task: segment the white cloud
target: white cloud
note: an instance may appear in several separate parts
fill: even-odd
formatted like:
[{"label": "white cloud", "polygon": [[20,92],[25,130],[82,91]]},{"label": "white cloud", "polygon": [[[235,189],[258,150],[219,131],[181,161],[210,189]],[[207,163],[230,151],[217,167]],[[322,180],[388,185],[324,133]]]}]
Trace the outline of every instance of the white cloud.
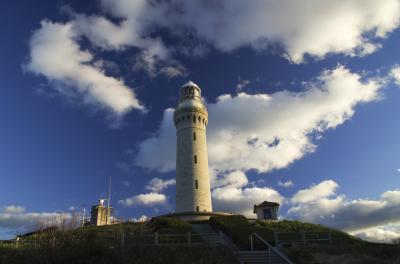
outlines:
[{"label": "white cloud", "polygon": [[145,222],[149,220],[150,218],[145,215],[141,215],[139,218],[135,218],[131,219],[130,220],[134,222]]},{"label": "white cloud", "polygon": [[247,185],[248,184],[248,180],[246,175],[241,171],[232,171],[234,172],[227,173],[217,178],[213,177],[212,175],[211,179],[213,188],[214,187],[235,187],[239,188]]},{"label": "white cloud", "polygon": [[171,65],[162,67],[159,72],[163,75],[169,78],[171,78],[181,76],[186,76],[187,74],[187,69],[181,65],[175,63],[175,65]]},{"label": "white cloud", "polygon": [[293,186],[293,182],[290,180],[283,182],[279,181],[278,183],[278,187],[279,186],[283,187],[288,188]]},{"label": "white cloud", "polygon": [[[158,29],[166,29],[183,38],[190,32],[195,33],[202,44],[208,42],[221,51],[228,52],[243,46],[250,46],[256,49],[263,49],[278,43],[284,49],[286,56],[295,62],[303,61],[305,53],[317,58],[322,58],[330,53],[341,53],[351,56],[363,56],[373,52],[381,47],[379,41],[399,26],[400,5],[397,0],[359,0],[343,1],[337,0],[326,2],[315,0],[302,0],[294,2],[289,0],[275,1],[254,0],[249,2],[238,0],[224,0],[216,2],[204,1],[191,1],[175,0],[167,2],[158,2],[154,3],[144,0],[137,1],[103,0],[102,5],[103,11],[121,20],[116,24],[103,16],[97,16],[75,15],[75,26],[96,45],[108,49],[122,49],[128,46],[133,46],[145,50],[157,58],[165,59],[169,51],[161,39],[154,36]],[[187,47],[183,45],[180,49],[184,54]]]},{"label": "white cloud", "polygon": [[311,186],[310,188],[298,191],[292,198],[291,201],[294,203],[305,203],[323,198],[329,197],[335,194],[336,189],[338,188],[338,184],[332,180],[327,180],[315,185]]},{"label": "white cloud", "polygon": [[226,185],[228,186],[218,187],[212,190],[213,208],[214,211],[224,211],[242,214],[246,215],[248,217],[255,218],[255,215],[253,213],[253,208],[254,204],[259,203],[265,200],[281,203],[284,199],[277,191],[271,188],[265,187],[243,187],[243,188],[232,185]]},{"label": "white cloud", "polygon": [[152,179],[151,179],[146,187],[147,190],[149,190],[153,192],[158,192],[162,191],[167,188],[175,185],[176,184],[176,180],[174,179],[165,180],[158,178],[154,178]]},{"label": "white cloud", "polygon": [[176,31],[182,26],[196,32],[199,37],[204,39],[222,51],[230,51],[242,46],[252,46],[257,49],[276,43],[281,44],[290,58],[296,62],[301,62],[306,54],[322,59],[327,53],[343,53],[351,56],[368,54],[373,52],[381,46],[376,41],[384,37],[398,27],[400,14],[400,3],[396,0],[384,0],[380,1],[370,0],[333,1],[303,0],[294,2],[289,0],[275,1],[254,0],[256,1],[226,0],[216,2],[204,1],[188,1],[176,0],[171,3],[176,7],[164,8],[171,19],[166,20],[161,16],[158,23]]},{"label": "white cloud", "polygon": [[251,83],[250,80],[243,80],[239,78],[239,81],[236,86],[236,92],[240,92],[247,86]]},{"label": "white cloud", "polygon": [[397,85],[400,86],[400,66],[397,65],[393,67],[390,72],[390,75],[394,80]]},{"label": "white cloud", "polygon": [[25,208],[21,206],[9,205],[10,206],[5,206],[3,212],[6,213],[21,213],[25,212]]},{"label": "white cloud", "polygon": [[351,234],[360,238],[367,241],[376,242],[389,243],[393,240],[391,239],[399,238],[400,236],[400,224],[394,225],[389,224],[382,226],[378,226],[362,230],[354,231],[356,232],[351,232]]},{"label": "white cloud", "polygon": [[71,206],[67,209],[70,211],[75,211],[78,209],[74,206]]},{"label": "white cloud", "polygon": [[41,28],[35,31],[30,42],[30,59],[26,67],[26,69],[36,74],[45,76],[49,81],[58,83],[57,88],[62,94],[77,94],[82,97],[84,102],[98,105],[111,110],[117,114],[122,114],[133,108],[144,110],[143,106],[137,99],[132,89],[126,86],[122,80],[105,75],[104,71],[97,67],[91,64],[93,61],[93,55],[88,51],[81,50],[77,42],[81,34],[75,30],[72,23],[61,24],[48,21],[41,22]]},{"label": "white cloud", "polygon": [[11,205],[4,207],[2,212],[0,212],[0,239],[9,239],[15,237],[15,235],[21,234],[32,231],[38,228],[44,224],[50,224],[54,225],[59,224],[60,219],[71,219],[71,215],[67,213],[43,212],[26,212],[25,208],[21,206]]},{"label": "white cloud", "polygon": [[139,152],[135,159],[134,164],[138,166],[150,169],[155,169],[161,172],[166,172],[171,171],[175,169],[175,160],[176,136],[175,127],[173,123],[173,109],[165,109],[159,130],[156,133],[140,143],[139,148]]},{"label": "white cloud", "polygon": [[[383,87],[379,80],[371,79],[361,81],[361,76],[351,72],[341,65],[334,70],[324,71],[319,77],[305,85],[305,91],[297,93],[285,91],[277,92],[273,94],[258,94],[252,95],[240,92],[237,96],[225,95],[218,97],[216,103],[208,104],[209,124],[207,135],[210,168],[214,171],[211,175],[232,171],[245,171],[253,169],[259,172],[265,172],[286,167],[294,161],[315,150],[314,136],[343,123],[353,115],[355,106],[361,103],[376,100],[379,96],[379,89]],[[138,153],[135,160],[135,165],[163,172],[175,170],[176,133],[173,123],[173,109],[166,109],[158,131],[147,139],[140,143]]]},{"label": "white cloud", "polygon": [[[400,206],[398,202],[400,199],[400,190],[393,190],[385,192],[381,195],[379,199],[364,199],[350,200],[344,195],[339,195],[335,193],[338,185],[333,181],[328,184],[326,183],[330,181],[324,181],[315,186],[312,186],[307,190],[316,190],[316,186],[321,186],[324,182],[325,189],[321,194],[313,196],[314,199],[304,196],[305,199],[295,199],[296,195],[293,195],[292,202],[295,202],[288,211],[288,217],[315,223],[319,223],[353,232],[357,232],[361,230],[372,228],[390,223],[395,223],[400,224]],[[316,193],[320,193],[318,190]]]},{"label": "white cloud", "polygon": [[147,206],[158,205],[156,204],[162,205],[166,203],[167,199],[165,195],[160,193],[150,192],[151,193],[140,194],[123,200],[119,200],[118,203],[123,205],[124,206],[128,207],[137,206]]}]

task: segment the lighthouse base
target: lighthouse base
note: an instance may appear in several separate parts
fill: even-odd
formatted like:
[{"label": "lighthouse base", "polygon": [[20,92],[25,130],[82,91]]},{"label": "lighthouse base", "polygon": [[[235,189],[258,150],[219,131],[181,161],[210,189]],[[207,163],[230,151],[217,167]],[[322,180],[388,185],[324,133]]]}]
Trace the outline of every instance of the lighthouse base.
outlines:
[{"label": "lighthouse base", "polygon": [[229,216],[234,215],[233,213],[221,212],[177,212],[175,213],[168,214],[157,216],[160,217],[171,217],[176,218],[190,222],[205,221],[209,221],[210,217],[221,216]]}]

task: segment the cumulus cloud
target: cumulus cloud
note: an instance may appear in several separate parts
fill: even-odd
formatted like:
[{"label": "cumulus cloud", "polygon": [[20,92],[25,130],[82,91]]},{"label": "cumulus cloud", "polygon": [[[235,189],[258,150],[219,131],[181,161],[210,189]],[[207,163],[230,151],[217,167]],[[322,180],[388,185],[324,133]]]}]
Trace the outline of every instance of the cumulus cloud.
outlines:
[{"label": "cumulus cloud", "polygon": [[167,188],[175,185],[176,184],[176,180],[174,179],[165,180],[158,178],[154,178],[152,179],[151,179],[146,187],[147,190],[149,190],[153,192],[158,192],[162,191]]},{"label": "cumulus cloud", "polygon": [[292,181],[290,180],[284,182],[280,181],[278,182],[278,186],[284,187],[287,188],[292,187],[294,185]]},{"label": "cumulus cloud", "polygon": [[59,223],[60,219],[69,219],[72,217],[71,214],[66,213],[44,212],[26,212],[25,208],[21,206],[10,205],[4,207],[2,211],[0,211],[0,239],[9,239],[15,237],[15,235],[21,234],[32,231],[36,229],[40,226],[44,224],[55,224]]},{"label": "cumulus cloud", "polygon": [[230,185],[215,188],[212,192],[213,206],[213,211],[225,211],[237,213],[245,215],[248,217],[254,218],[253,209],[254,204],[258,203],[262,201],[267,200],[276,202],[281,203],[284,199],[277,191],[271,188],[267,187],[242,187],[244,188]]},{"label": "cumulus cloud", "polygon": [[[322,182],[318,185],[312,186],[308,189],[300,191],[304,193],[309,190],[312,193],[319,193],[309,198],[306,194],[305,199],[294,199],[296,195],[290,200],[295,204],[288,210],[288,216],[305,221],[319,223],[349,231],[356,233],[360,230],[363,230],[392,223],[396,223],[400,224],[400,207],[398,203],[400,199],[400,190],[393,190],[384,192],[379,199],[364,199],[350,200],[344,195],[336,194],[337,184],[331,180]],[[321,194],[321,190],[316,191],[321,186],[325,187]]]},{"label": "cumulus cloud", "polygon": [[118,201],[118,203],[126,207],[139,206],[145,206],[162,205],[166,203],[167,199],[165,195],[159,193],[151,192],[149,193],[141,194],[128,198],[121,200]]},{"label": "cumulus cloud", "polygon": [[215,2],[205,1],[193,1],[173,0],[172,4],[178,11],[173,12],[174,8],[167,9],[169,17],[175,18],[167,21],[160,19],[159,24],[166,27],[176,29],[180,27],[192,29],[198,36],[223,51],[228,52],[243,46],[251,46],[257,49],[264,48],[277,43],[281,45],[291,60],[295,62],[301,62],[306,54],[322,59],[327,53],[341,53],[352,56],[357,55],[362,56],[373,52],[381,46],[375,41],[381,39],[398,27],[400,15],[400,3],[396,0],[387,0],[379,1],[371,0],[331,1],[327,2],[316,0],[288,1],[270,1],[258,0],[254,1],[228,0]]},{"label": "cumulus cloud", "polygon": [[240,92],[247,86],[251,83],[250,80],[243,80],[239,78],[239,81],[236,86],[236,92]]},{"label": "cumulus cloud", "polygon": [[[319,77],[305,85],[303,92],[280,91],[270,95],[266,94],[258,94],[252,95],[240,92],[237,96],[223,95],[218,97],[216,103],[208,104],[209,118],[209,125],[207,134],[210,168],[214,171],[211,175],[232,171],[245,171],[253,169],[261,173],[286,167],[294,161],[315,150],[315,136],[329,129],[335,128],[350,118],[354,113],[354,108],[358,104],[375,100],[379,97],[379,90],[383,85],[378,79],[361,80],[361,75],[352,72],[340,65],[337,69],[323,71]],[[176,137],[173,122],[173,109],[166,109],[158,131],[147,139],[140,143],[138,153],[134,163],[139,166],[163,172],[174,170],[175,166]]]},{"label": "cumulus cloud", "polygon": [[122,114],[132,108],[140,109],[144,109],[143,105],[138,101],[132,89],[126,86],[122,80],[105,75],[104,71],[92,65],[94,57],[90,52],[81,50],[77,42],[79,36],[79,32],[75,31],[71,23],[61,24],[48,21],[41,22],[41,28],[35,31],[30,42],[30,59],[26,67],[26,69],[36,74],[45,76],[49,81],[58,82],[57,88],[64,94],[68,94],[72,93],[80,95],[86,103],[95,104],[111,110],[117,114]]},{"label": "cumulus cloud", "polygon": [[12,213],[10,214],[17,213],[21,213],[25,212],[25,208],[21,206],[11,205],[7,206],[5,206],[3,212],[6,213]]},{"label": "cumulus cloud", "polygon": [[317,199],[328,197],[333,195],[338,187],[338,184],[332,180],[327,180],[315,185],[311,186],[310,188],[298,191],[292,198],[292,202],[295,203],[306,203],[312,201],[319,200]]},{"label": "cumulus cloud", "polygon": [[[174,0],[168,2],[101,0],[102,14],[85,15],[70,11],[71,19],[66,23],[42,22],[41,28],[35,31],[30,42],[30,58],[26,68],[33,73],[44,76],[53,83],[58,82],[57,88],[64,94],[76,93],[83,97],[84,102],[95,103],[120,114],[132,108],[145,109],[132,90],[121,79],[105,75],[104,68],[95,66],[94,53],[88,50],[81,50],[78,42],[84,37],[91,43],[88,47],[120,52],[135,47],[136,61],[134,68],[143,70],[151,76],[161,74],[170,78],[187,74],[186,68],[171,58],[173,54],[180,51],[184,54],[185,47],[172,49],[165,44],[160,33],[163,29],[183,39],[189,31],[195,34],[201,44],[208,43],[222,51],[228,52],[243,46],[250,46],[256,49],[265,48],[278,43],[283,48],[285,56],[296,62],[302,62],[306,54],[322,59],[327,53],[342,53],[353,56],[372,53],[382,45],[377,42],[399,26],[400,5],[397,0],[362,0],[321,2],[317,0],[310,2],[305,0],[293,2],[288,0],[276,2],[259,0],[248,2],[238,0],[230,1],[225,0],[214,3],[207,1],[190,1]],[[247,83],[242,83],[238,87],[242,87]]]},{"label": "cumulus cloud", "polygon": [[389,224],[387,225],[379,226],[357,231],[355,232],[351,232],[351,234],[365,240],[373,242],[389,243],[394,239],[400,237],[400,224],[395,225]]},{"label": "cumulus cloud", "polygon": [[[400,86],[400,66],[397,65],[393,67],[390,72],[390,75],[398,86]],[[400,172],[400,169],[399,170]]]},{"label": "cumulus cloud", "polygon": [[149,220],[150,219],[149,217],[145,215],[141,215],[139,218],[135,218],[131,219],[130,220],[134,222],[145,222]]}]

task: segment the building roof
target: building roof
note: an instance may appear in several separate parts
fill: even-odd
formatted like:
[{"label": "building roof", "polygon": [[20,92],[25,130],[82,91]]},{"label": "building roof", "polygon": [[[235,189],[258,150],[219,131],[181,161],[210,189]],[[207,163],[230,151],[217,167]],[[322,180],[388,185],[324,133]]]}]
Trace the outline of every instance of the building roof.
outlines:
[{"label": "building roof", "polygon": [[278,206],[278,208],[280,204],[275,202],[264,201],[264,202],[257,204],[254,205],[254,208],[258,207],[271,206]]},{"label": "building roof", "polygon": [[200,88],[199,87],[199,86],[190,80],[183,85],[182,86],[182,87],[193,86]]}]

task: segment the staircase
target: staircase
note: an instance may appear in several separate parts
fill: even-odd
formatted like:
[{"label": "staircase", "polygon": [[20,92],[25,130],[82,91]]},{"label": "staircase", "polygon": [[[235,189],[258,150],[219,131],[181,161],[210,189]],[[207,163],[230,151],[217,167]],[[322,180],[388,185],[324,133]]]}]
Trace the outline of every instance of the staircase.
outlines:
[{"label": "staircase", "polygon": [[237,254],[240,263],[243,264],[256,264],[260,263],[267,264],[286,264],[291,262],[288,262],[279,255],[270,249],[269,251],[238,251]]},{"label": "staircase", "polygon": [[215,232],[207,223],[203,224],[204,223],[200,223],[198,224],[192,224],[192,229],[200,235],[204,241],[204,243],[208,245],[213,247],[220,246],[222,243],[220,234]]},{"label": "staircase", "polygon": [[[237,255],[239,260],[241,264],[255,264],[259,263],[268,264],[295,264],[290,261],[287,257],[276,248],[273,247],[256,233],[252,233],[250,236],[251,247],[251,251],[237,251]],[[258,251],[253,250],[253,238],[260,240],[265,246],[266,250]]]},{"label": "staircase", "polygon": [[222,232],[217,233],[212,229],[208,223],[200,223],[198,224],[192,224],[193,231],[196,231],[209,246],[218,246],[223,245],[227,247],[234,252],[237,256],[241,264],[294,264],[282,253],[277,249],[273,247],[256,233],[252,233],[250,237],[251,245],[253,245],[253,237],[258,239],[264,244],[266,249],[262,251],[258,251],[253,250],[247,251],[243,251],[239,250],[237,246],[233,243],[231,239]]}]

